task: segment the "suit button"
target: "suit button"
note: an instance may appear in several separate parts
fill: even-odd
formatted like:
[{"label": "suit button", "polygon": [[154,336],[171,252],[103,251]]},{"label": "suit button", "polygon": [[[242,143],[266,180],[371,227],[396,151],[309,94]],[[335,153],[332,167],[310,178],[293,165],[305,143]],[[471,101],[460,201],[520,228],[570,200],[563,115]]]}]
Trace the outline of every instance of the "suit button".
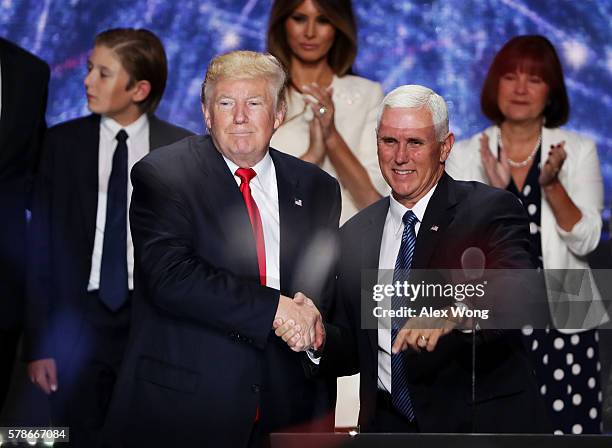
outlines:
[{"label": "suit button", "polygon": [[251,388],[254,393],[259,393],[260,391],[260,386],[257,384],[252,384]]}]

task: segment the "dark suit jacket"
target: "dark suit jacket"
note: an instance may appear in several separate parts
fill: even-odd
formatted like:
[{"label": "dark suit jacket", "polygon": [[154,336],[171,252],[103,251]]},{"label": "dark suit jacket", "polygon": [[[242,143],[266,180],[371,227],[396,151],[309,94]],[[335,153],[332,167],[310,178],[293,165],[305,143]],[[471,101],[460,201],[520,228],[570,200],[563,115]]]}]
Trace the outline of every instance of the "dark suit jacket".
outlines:
[{"label": "dark suit jacket", "polygon": [[45,116],[49,75],[49,67],[45,62],[8,41],[0,38],[1,94],[0,131],[0,215],[2,219],[2,232],[0,232],[0,329],[15,329],[21,326],[23,320],[25,272],[26,232],[26,209],[31,178],[38,160],[40,144],[46,127]]},{"label": "dark suit jacket", "polygon": [[[144,444],[151,446],[246,446],[258,407],[261,415],[259,426],[262,434],[274,431],[306,431],[314,427],[332,430],[334,390],[318,379],[305,379],[303,354],[293,352],[271,330],[280,291],[260,285],[254,237],[244,202],[233,175],[209,136],[195,136],[150,155],[136,165],[132,172],[134,191],[130,214],[137,269],[131,336],[107,421],[109,446]],[[280,226],[280,277],[282,294],[290,297],[302,290],[324,310],[331,291],[333,269],[325,270],[322,278],[312,281],[301,272],[300,263],[314,253],[304,269],[315,269],[326,260],[316,258],[327,246],[313,252],[313,246],[336,234],[340,211],[340,195],[338,183],[314,165],[270,149],[277,176]]]},{"label": "dark suit jacket", "polygon": [[[60,364],[69,358],[72,349],[79,336],[80,325],[84,316],[83,301],[89,299],[87,292],[95,234],[98,192],[98,160],[100,115],[90,115],[56,125],[49,129],[45,138],[42,161],[36,181],[32,207],[31,246],[28,275],[26,325],[24,345],[24,356],[27,361],[52,357]],[[151,116],[149,122],[151,150],[176,141],[192,133]]]},{"label": "dark suit jacket", "polygon": [[[519,334],[515,331],[478,331],[476,338],[476,406],[471,405],[472,335],[455,330],[441,338],[434,352],[408,352],[410,368],[408,382],[420,432],[539,432],[549,430],[539,402],[534,381]],[[468,247],[478,247],[485,253],[487,269],[530,268],[527,219],[521,206],[512,194],[474,182],[457,182],[444,173],[428,205],[417,238],[412,269],[461,269],[461,256]],[[378,269],[382,233],[389,206],[388,196],[359,213],[341,228],[341,259],[339,264],[337,301],[331,325],[327,325],[327,338],[320,371],[344,375],[361,372],[360,398],[361,406],[359,421],[363,430],[377,431],[374,413],[376,408],[378,372],[378,335],[376,329],[362,329],[361,287],[370,292],[374,283],[362,286],[361,269]],[[497,298],[520,306],[518,299],[524,294],[519,283],[500,288],[509,295]]]}]

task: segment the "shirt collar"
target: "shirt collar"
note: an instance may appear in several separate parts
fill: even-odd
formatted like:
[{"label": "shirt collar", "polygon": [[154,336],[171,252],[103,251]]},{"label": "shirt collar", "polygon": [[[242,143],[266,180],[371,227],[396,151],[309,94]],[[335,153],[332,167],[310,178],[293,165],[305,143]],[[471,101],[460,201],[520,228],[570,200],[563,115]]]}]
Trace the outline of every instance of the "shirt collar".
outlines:
[{"label": "shirt collar", "polygon": [[106,116],[102,116],[101,120],[101,124],[102,128],[112,135],[113,139],[121,129],[124,129],[128,135],[128,137],[132,137],[136,135],[142,131],[144,127],[148,122],[147,114],[143,113],[139,118],[127,126],[123,126],[113,119]]},{"label": "shirt collar", "polygon": [[421,224],[422,221],[429,202],[437,186],[437,184],[432,188],[414,205],[412,209],[409,209],[395,199],[391,193],[390,198],[390,206],[389,213],[391,220],[393,232],[394,236],[403,232],[403,217],[407,210],[412,210]]},{"label": "shirt collar", "polygon": [[[272,175],[273,162],[268,150],[265,155],[257,164],[251,167],[256,173],[256,177],[250,182],[259,182],[263,189],[263,185],[269,185],[268,181]],[[238,178],[235,173],[239,166],[222,154],[222,156],[231,172],[237,180]]]}]

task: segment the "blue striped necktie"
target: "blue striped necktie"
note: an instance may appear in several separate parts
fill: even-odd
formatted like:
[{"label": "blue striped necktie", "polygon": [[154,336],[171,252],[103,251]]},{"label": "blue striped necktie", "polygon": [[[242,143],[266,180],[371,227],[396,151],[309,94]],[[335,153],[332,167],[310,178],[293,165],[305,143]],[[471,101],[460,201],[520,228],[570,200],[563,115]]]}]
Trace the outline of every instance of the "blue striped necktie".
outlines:
[{"label": "blue striped necktie", "polygon": [[[415,415],[406,378],[406,374],[407,370],[405,352],[391,355],[391,387],[392,403],[396,409],[410,421],[415,420]],[[408,281],[409,273],[416,243],[416,238],[415,225],[418,221],[418,217],[409,209],[402,218],[404,225],[401,244],[396,261],[393,279],[393,283]],[[399,331],[406,320],[402,318],[392,318],[392,346]],[[395,311],[406,304],[407,298],[395,296],[392,299],[392,307]]]}]

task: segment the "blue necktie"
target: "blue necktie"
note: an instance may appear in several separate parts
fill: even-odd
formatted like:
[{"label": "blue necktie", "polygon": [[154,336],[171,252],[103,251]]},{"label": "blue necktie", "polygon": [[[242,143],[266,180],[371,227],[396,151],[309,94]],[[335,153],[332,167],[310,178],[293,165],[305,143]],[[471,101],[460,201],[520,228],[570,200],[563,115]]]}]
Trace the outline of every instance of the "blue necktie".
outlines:
[{"label": "blue necktie", "polygon": [[[410,421],[415,419],[414,409],[410,397],[406,376],[407,367],[404,352],[391,355],[391,387],[392,403],[396,409]],[[416,243],[416,234],[414,226],[419,221],[415,214],[409,209],[402,218],[404,225],[401,244],[396,261],[393,279],[394,284],[398,281],[402,283],[408,280],[409,273]],[[406,320],[402,318],[392,318],[392,346],[399,331]],[[392,299],[392,305],[393,309],[400,309],[400,307],[405,305],[406,298],[395,296]]]},{"label": "blue necktie", "polygon": [[126,141],[129,135],[122,128],[116,136],[117,144],[113,157],[112,169],[108,185],[106,219],[105,223],[99,289],[99,297],[106,306],[113,311],[117,310],[128,300],[127,242],[127,193],[128,171],[128,151]]}]

